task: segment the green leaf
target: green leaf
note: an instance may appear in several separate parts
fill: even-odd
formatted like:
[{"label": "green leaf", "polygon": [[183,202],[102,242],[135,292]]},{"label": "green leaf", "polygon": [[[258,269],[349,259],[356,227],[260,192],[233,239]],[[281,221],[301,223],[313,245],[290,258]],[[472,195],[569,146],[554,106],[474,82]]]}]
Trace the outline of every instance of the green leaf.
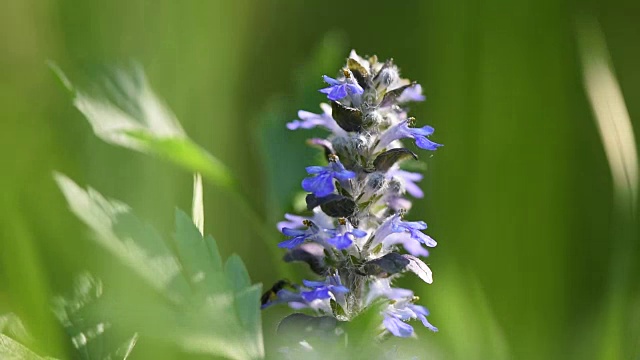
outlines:
[{"label": "green leaf", "polygon": [[172,342],[185,351],[240,360],[264,358],[264,351],[259,304],[261,285],[252,285],[245,267],[238,255],[232,255],[223,266],[217,245],[211,236],[204,237],[191,218],[181,210],[175,210],[176,230],[173,237],[175,248],[167,246],[164,239],[151,227],[138,220],[127,205],[115,200],[107,199],[92,189],[84,190],[63,175],[56,174],[56,179],[73,212],[93,230],[95,241],[106,249],[155,290],[155,294],[147,294],[136,286],[128,283],[130,277],[124,274],[118,277],[119,287],[110,294],[109,299],[96,305],[99,311],[107,311],[120,326],[143,336]]},{"label": "green leaf", "polygon": [[151,286],[160,291],[165,290],[173,278],[179,273],[180,267],[175,258],[154,229],[139,221],[131,212],[129,206],[116,200],[111,200],[104,197],[96,191],[90,188],[86,191],[64,175],[57,173],[53,176],[63,193],[72,212],[94,232],[94,240],[148,282]]},{"label": "green leaf", "polygon": [[53,299],[53,311],[68,335],[72,346],[76,349],[78,357],[83,360],[102,359],[117,359],[126,360],[132,351],[138,339],[138,334],[130,332],[123,336],[119,331],[113,329],[114,325],[110,319],[106,319],[105,313],[100,311],[101,299],[103,292],[102,282],[98,280],[88,273],[81,273],[74,281],[73,294],[66,296],[59,296]]},{"label": "green leaf", "polygon": [[4,334],[0,334],[0,358],[4,360],[43,360],[48,359],[38,355],[23,345]]},{"label": "green leaf", "polygon": [[4,334],[16,339],[30,340],[30,337],[23,323],[18,316],[12,313],[8,313],[0,316],[0,333]]},{"label": "green leaf", "polygon": [[237,293],[250,286],[250,281],[249,276],[247,270],[239,256],[233,253],[227,260],[225,264],[225,268],[224,272],[231,288]]},{"label": "green leaf", "polygon": [[161,137],[143,130],[131,130],[125,132],[127,137],[131,139],[135,139],[138,143],[144,146],[145,151],[176,164],[191,172],[196,172],[200,173],[215,184],[222,187],[236,191],[236,182],[230,171],[223,163],[196,144],[189,139],[176,137],[172,138]]},{"label": "green leaf", "polygon": [[259,331],[260,323],[260,311],[259,307],[255,306],[260,300],[262,289],[261,284],[257,284],[247,288],[243,289],[236,294],[236,308],[242,324],[245,328],[250,330]]},{"label": "green leaf", "polygon": [[105,142],[163,158],[192,172],[198,172],[218,186],[236,191],[232,174],[224,164],[189,139],[175,116],[152,90],[140,66],[134,65],[127,69],[114,68],[103,73],[89,85],[82,86],[72,83],[54,63],[49,66],[62,83],[73,95],[73,104],[85,116],[96,135]]},{"label": "green leaf", "polygon": [[[224,281],[224,275],[219,268],[220,257],[217,246],[212,251],[195,225],[188,215],[180,210],[176,209],[175,217],[176,225],[176,232],[174,237],[183,271],[187,279],[196,287],[204,287],[203,292],[208,293],[220,292],[220,290],[227,290],[219,285]],[[215,241],[211,242],[215,246]]]},{"label": "green leaf", "polygon": [[206,245],[211,258],[211,265],[215,271],[222,271],[222,260],[220,255],[219,250],[215,241],[211,235],[207,235],[204,239]]},{"label": "green leaf", "polygon": [[[231,202],[246,214],[247,223],[254,228],[257,236],[264,237],[268,243],[272,244],[277,233],[271,224],[265,225],[263,218],[240,188],[239,182],[227,166],[189,138],[184,131],[175,116],[155,94],[151,88],[141,68],[135,65],[127,69],[121,68],[114,68],[92,79],[89,85],[81,86],[71,82],[55,64],[49,63],[50,67],[73,96],[73,104],[86,117],[96,136],[108,143],[137,151],[164,159],[181,167],[192,173],[201,174],[206,180],[226,190],[234,198]],[[274,255],[279,255],[277,248],[269,247]],[[203,218],[197,218],[198,226],[203,225]]]},{"label": "green leaf", "polygon": [[8,313],[0,316],[0,359],[13,359],[20,360],[24,359],[41,360],[47,359],[54,360],[56,359],[50,358],[40,357],[33,351],[28,348],[25,344],[29,344],[33,343],[33,339],[18,316],[13,313]]}]

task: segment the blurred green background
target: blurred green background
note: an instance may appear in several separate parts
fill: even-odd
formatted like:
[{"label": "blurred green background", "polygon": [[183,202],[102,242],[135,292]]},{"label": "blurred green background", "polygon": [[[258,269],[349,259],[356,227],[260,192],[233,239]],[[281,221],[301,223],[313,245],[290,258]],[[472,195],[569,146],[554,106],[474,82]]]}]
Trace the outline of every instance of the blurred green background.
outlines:
[{"label": "blurred green background", "polygon": [[[247,225],[247,217],[226,193],[205,185],[206,231],[215,236],[225,257],[235,251],[246,261],[252,280],[268,286],[284,275],[273,251],[279,237],[274,224],[290,206],[306,167],[317,160],[315,151],[306,148],[303,140],[313,133],[287,133],[284,124],[295,118],[298,108],[318,112],[322,74],[334,75],[352,48],[362,53],[394,58],[404,76],[421,82],[428,100],[411,108],[419,123],[436,127],[433,139],[446,147],[422,157],[429,167],[423,184],[427,197],[415,203],[410,218],[426,220],[439,244],[428,260],[436,282],[430,287],[408,278],[402,283],[414,288],[431,312],[431,322],[441,329],[436,334],[419,331],[419,340],[409,340],[426,358],[459,359],[601,359],[640,358],[640,283],[637,218],[616,207],[609,166],[584,89],[575,26],[581,16],[593,16],[601,25],[636,133],[640,125],[640,46],[640,2],[616,0],[566,1],[315,1],[154,1],[6,0],[0,12],[0,226],[0,312],[17,311],[40,341],[40,352],[65,358],[60,331],[48,309],[49,296],[69,289],[72,275],[85,268],[102,275],[119,265],[88,238],[87,230],[69,211],[51,176],[53,169],[131,205],[139,215],[168,235],[173,229],[174,206],[189,210],[193,176],[171,165],[99,141],[47,67],[50,59],[72,74],[89,65],[135,59],[142,64],[155,91],[169,105],[192,138],[233,169],[266,221],[273,224],[272,243],[267,243]],[[264,332],[267,340],[286,309],[264,312]]]}]

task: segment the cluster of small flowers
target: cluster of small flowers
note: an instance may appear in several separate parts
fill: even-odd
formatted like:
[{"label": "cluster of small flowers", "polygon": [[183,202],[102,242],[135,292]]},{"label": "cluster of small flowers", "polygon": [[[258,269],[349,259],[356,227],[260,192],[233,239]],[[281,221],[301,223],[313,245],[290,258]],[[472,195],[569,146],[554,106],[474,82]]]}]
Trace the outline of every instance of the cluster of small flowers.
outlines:
[{"label": "cluster of small flowers", "polygon": [[392,281],[406,271],[412,272],[428,283],[432,282],[431,269],[417,257],[429,256],[426,247],[435,247],[437,242],[422,232],[428,227],[423,221],[407,221],[403,218],[412,205],[405,194],[421,199],[423,192],[416,184],[423,175],[402,170],[399,165],[404,160],[417,159],[417,155],[402,146],[400,139],[412,138],[418,148],[434,151],[441,145],[428,139],[434,130],[431,126],[414,127],[415,119],[407,116],[406,103],[425,100],[420,84],[400,78],[398,69],[391,60],[379,62],[377,57],[363,58],[352,51],[338,79],[324,76],[324,80],[329,86],[320,90],[330,100],[330,104],[321,104],[322,114],[299,111],[299,119],[286,124],[290,130],[324,127],[331,132],[327,139],[310,139],[308,143],[323,148],[328,166],[310,166],[305,169],[310,176],[302,180],[302,188],[308,192],[306,202],[310,215],[306,217],[286,214],[286,221],[278,223],[278,229],[289,238],[278,246],[288,250],[283,260],[306,262],[313,272],[323,277],[323,281],[303,281],[303,287],[282,281],[263,297],[263,308],[278,303],[287,303],[294,309],[310,308],[320,315],[333,317],[340,321],[348,321],[373,304],[381,305],[382,331],[401,337],[413,336],[414,328],[405,321],[417,319],[434,332],[438,329],[427,321],[428,309],[414,303],[417,299],[411,290],[391,287]]}]

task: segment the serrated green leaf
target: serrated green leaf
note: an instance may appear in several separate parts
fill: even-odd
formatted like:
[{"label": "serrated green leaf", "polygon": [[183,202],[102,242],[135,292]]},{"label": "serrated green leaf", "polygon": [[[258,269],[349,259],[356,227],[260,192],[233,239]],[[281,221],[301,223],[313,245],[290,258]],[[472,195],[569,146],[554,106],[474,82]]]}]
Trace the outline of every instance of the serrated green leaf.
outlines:
[{"label": "serrated green leaf", "polygon": [[[200,174],[213,184],[226,190],[233,198],[233,202],[247,217],[247,223],[255,229],[257,235],[263,237],[270,243],[274,242],[274,237],[277,233],[272,226],[264,223],[263,218],[240,188],[239,182],[227,166],[189,138],[184,131],[175,116],[156,95],[151,88],[141,68],[135,65],[127,69],[119,68],[111,69],[100,76],[94,77],[88,86],[79,86],[68,79],[64,73],[54,64],[50,62],[49,66],[72,95],[75,107],[82,113],[91,125],[96,136],[108,143],[137,151],[164,159],[192,173]],[[269,248],[276,256],[278,248]],[[197,224],[201,224],[202,217]]]},{"label": "serrated green leaf", "polygon": [[[216,243],[211,236],[204,237],[189,216],[181,210],[176,210],[175,253],[166,246],[163,238],[152,228],[136,219],[126,204],[105,198],[94,190],[83,190],[72,181],[61,174],[56,174],[56,179],[74,213],[94,231],[96,241],[112,253],[162,295],[165,301],[160,301],[156,297],[137,294],[131,297],[131,291],[137,289],[125,286],[118,292],[114,292],[108,304],[104,305],[123,327],[151,337],[171,341],[186,351],[241,360],[263,358],[264,354],[259,306],[260,285],[251,286],[249,276],[240,258],[236,255],[231,256],[223,267]],[[175,269],[166,277],[168,264]]]},{"label": "serrated green leaf", "polygon": [[222,260],[220,255],[219,250],[215,241],[211,235],[207,235],[204,239],[206,245],[211,258],[211,265],[215,271],[222,272]]},{"label": "serrated green leaf", "polygon": [[241,291],[250,286],[250,281],[248,273],[246,268],[244,264],[238,255],[233,254],[226,260],[224,271],[228,282],[231,288],[237,293]]},{"label": "serrated green leaf", "polygon": [[262,291],[262,284],[256,284],[248,288],[243,289],[236,294],[236,309],[240,317],[243,326],[248,329],[257,329],[260,323],[260,307],[255,305],[259,304]]},{"label": "serrated green leaf", "polygon": [[216,263],[220,261],[217,249],[213,257],[207,244],[196,226],[186,213],[176,208],[175,216],[176,226],[176,232],[174,236],[179,256],[185,276],[189,279],[191,283],[197,286],[204,284],[206,293],[211,293],[224,291],[225,287],[219,284],[224,281],[224,274],[216,267]]}]

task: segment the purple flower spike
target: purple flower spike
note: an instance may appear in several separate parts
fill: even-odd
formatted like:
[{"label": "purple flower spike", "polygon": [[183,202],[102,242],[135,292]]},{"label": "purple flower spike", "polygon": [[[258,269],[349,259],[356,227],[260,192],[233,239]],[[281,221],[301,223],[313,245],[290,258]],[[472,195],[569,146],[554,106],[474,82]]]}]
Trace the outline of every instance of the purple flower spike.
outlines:
[{"label": "purple flower spike", "polygon": [[[408,139],[422,149],[435,150],[442,145],[429,140],[435,130],[430,126],[414,127],[414,119],[409,117],[407,103],[425,100],[421,85],[403,77],[393,59],[380,62],[376,55],[363,57],[352,51],[337,78],[323,76],[327,86],[320,90],[331,101],[321,104],[322,112],[318,114],[299,110],[297,118],[286,125],[290,130],[322,127],[332,132],[326,137],[308,139],[307,144],[319,149],[329,162],[326,166],[308,166],[301,186],[308,193],[295,202],[296,207],[306,205],[303,216],[287,214],[277,226],[287,238],[278,245],[287,250],[283,261],[304,263],[318,277],[296,285],[280,279],[261,298],[262,307],[275,303],[286,303],[292,308],[314,312],[315,318],[305,315],[305,330],[312,330],[316,323],[334,335],[343,336],[331,331],[338,323],[353,319],[374,306],[379,316],[379,329],[386,334],[401,337],[415,337],[417,320],[430,330],[438,331],[427,319],[428,310],[416,304],[417,298],[412,289],[392,287],[392,282],[410,272],[428,284],[433,282],[432,270],[420,257],[428,256],[436,241],[424,233],[428,225],[422,221],[404,221],[404,216],[412,207],[412,198],[422,198],[425,194],[419,185],[424,175],[403,170],[405,165],[418,160],[418,156],[404,146]],[[292,357],[301,358],[308,355],[300,353]]]}]

